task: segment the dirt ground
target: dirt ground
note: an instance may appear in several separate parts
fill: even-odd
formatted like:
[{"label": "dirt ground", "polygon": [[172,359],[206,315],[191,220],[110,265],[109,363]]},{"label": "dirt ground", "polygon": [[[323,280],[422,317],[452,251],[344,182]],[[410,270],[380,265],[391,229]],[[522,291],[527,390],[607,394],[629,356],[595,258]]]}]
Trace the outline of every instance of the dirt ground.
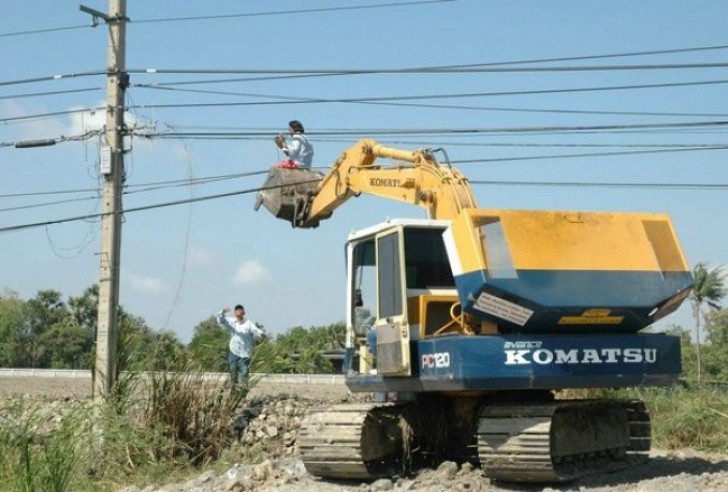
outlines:
[{"label": "dirt ground", "polygon": [[[38,377],[0,377],[0,398],[22,398],[32,400],[62,400],[91,398],[92,394],[92,383],[90,378]],[[250,392],[250,397],[269,395],[283,394],[294,395],[304,398],[318,400],[341,400],[350,393],[345,386],[337,384],[295,384],[279,384],[267,383],[263,381]]]}]

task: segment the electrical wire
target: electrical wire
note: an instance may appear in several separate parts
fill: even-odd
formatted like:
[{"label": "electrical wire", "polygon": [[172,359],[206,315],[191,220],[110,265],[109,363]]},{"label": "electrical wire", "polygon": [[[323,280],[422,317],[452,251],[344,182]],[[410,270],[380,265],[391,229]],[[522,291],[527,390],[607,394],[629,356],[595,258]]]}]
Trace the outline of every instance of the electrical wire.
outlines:
[{"label": "electrical wire", "polygon": [[[482,63],[440,66],[440,68],[475,67],[492,66],[496,65],[501,66],[527,64],[556,62],[623,57],[632,57],[670,54],[728,49],[728,45],[709,46],[657,50],[593,55],[573,56],[550,58],[532,59]],[[208,79],[204,80],[178,81],[155,84],[161,86],[189,85],[198,84],[211,84],[237,82],[245,82],[294,78],[339,76],[336,74],[327,74],[290,75],[242,78]]]},{"label": "electrical wire", "polygon": [[724,68],[728,67],[728,62],[702,62],[700,63],[646,64],[634,65],[610,65],[530,67],[492,66],[470,65],[417,67],[413,68],[346,68],[342,69],[320,68],[295,69],[289,68],[145,68],[131,68],[125,71],[131,74],[225,74],[268,75],[272,74],[293,75],[355,75],[438,74],[506,73],[585,72],[606,71],[671,70]]},{"label": "electrical wire", "polygon": [[504,162],[534,160],[559,159],[574,158],[597,157],[606,157],[626,155],[637,155],[663,153],[686,152],[712,150],[727,150],[728,146],[715,146],[711,147],[686,148],[674,149],[664,149],[642,150],[627,151],[592,153],[567,154],[557,155],[523,156],[513,157],[487,158],[454,160],[450,162],[453,164],[468,164],[475,163]]},{"label": "electrical wire", "polygon": [[468,182],[472,185],[522,186],[541,186],[564,187],[578,187],[582,188],[591,187],[618,188],[666,189],[673,190],[723,191],[728,190],[728,183],[633,183],[605,182],[571,182],[523,181],[473,180]]},{"label": "electrical wire", "polygon": [[0,33],[0,38],[7,37],[11,37],[29,35],[63,31],[81,29],[89,28],[93,28],[97,26],[96,24],[91,24],[89,25],[80,25],[61,27],[51,28],[47,28],[31,30],[12,32],[4,33]]},{"label": "electrical wire", "polygon": [[[170,180],[133,184],[125,184],[125,189],[124,194],[131,194],[167,188],[191,185],[201,185],[214,182],[236,179],[236,178],[256,176],[266,174],[268,170],[259,171],[202,177],[191,179]],[[0,199],[5,198],[12,198],[38,196],[45,196],[63,194],[92,193],[98,193],[98,188],[84,188],[82,189],[56,190],[35,192],[0,194]],[[129,191],[132,188],[140,188],[133,190]]]},{"label": "electrical wire", "polygon": [[99,91],[103,89],[99,87],[92,88],[88,87],[86,88],[74,89],[54,91],[43,92],[29,93],[0,96],[0,100],[16,99],[38,97],[63,94]]},{"label": "electrical wire", "polygon": [[0,118],[0,123],[6,123],[35,120],[49,118],[57,116],[85,113],[92,113],[98,111],[105,110],[106,106],[99,106],[95,107],[91,107],[68,110],[59,111],[20,116]]},{"label": "electrical wire", "polygon": [[83,134],[71,136],[62,136],[53,138],[32,140],[28,140],[12,142],[0,142],[0,148],[7,147],[25,148],[30,147],[50,146],[62,143],[87,140],[103,133],[103,130],[90,130]]},{"label": "electrical wire", "polygon": [[[607,91],[634,90],[679,87],[717,85],[728,84],[728,79],[717,80],[645,84],[637,84],[614,86],[601,86],[510,91],[475,92],[463,93],[446,93],[419,95],[343,98],[291,98],[269,101],[241,102],[182,103],[152,104],[134,106],[134,109],[161,109],[215,107],[229,107],[304,104],[321,103],[356,103],[379,104],[385,102],[436,99],[448,99],[531,95]],[[245,94],[251,97],[268,97],[274,99],[283,98],[284,96]]]},{"label": "electrical wire", "polygon": [[327,7],[304,9],[274,11],[231,14],[208,15],[181,17],[155,18],[135,20],[131,21],[134,24],[176,22],[187,21],[214,20],[249,17],[253,17],[315,13],[338,11],[358,10],[395,7],[415,5],[452,2],[458,0],[418,0],[407,2],[392,2],[384,4],[371,4],[340,7]]},{"label": "electrical wire", "polygon": [[47,76],[6,81],[0,81],[0,86],[5,86],[25,84],[61,80],[75,78],[85,77],[89,76],[108,75],[108,71],[90,71],[84,72],[62,74],[58,74]]},{"label": "electrical wire", "polygon": [[[449,109],[468,110],[514,112],[569,114],[641,116],[661,116],[710,117],[728,117],[728,113],[704,113],[670,112],[628,111],[573,110],[563,109],[519,108],[512,108],[484,106],[444,105],[416,103],[380,103],[384,105],[436,109]],[[227,95],[245,97],[266,97],[272,99],[281,99],[285,101],[300,101],[323,102],[321,99],[265,94],[246,93],[229,91],[220,91],[189,89],[182,89],[171,87],[162,87],[146,84],[138,84],[134,87],[147,89],[191,93],[196,93],[214,95]],[[369,102],[360,102],[364,105]],[[352,103],[359,103],[357,100]]]},{"label": "electrical wire", "polygon": [[[486,181],[474,180],[469,183],[476,185],[495,185],[554,186],[559,187],[578,186],[589,187],[593,186],[610,187],[635,187],[658,189],[693,190],[728,190],[728,183],[616,183],[608,182],[604,183],[590,182],[541,182],[507,181]],[[280,186],[251,188],[237,191],[178,200],[123,209],[117,213],[124,214],[205,201],[259,192],[259,191],[280,188]],[[97,213],[31,223],[0,227],[0,233],[6,233],[83,220],[97,219],[110,214],[106,213]],[[294,184],[318,183],[320,180],[306,180]],[[284,186],[290,186],[290,183]]]},{"label": "electrical wire", "polygon": [[[699,127],[728,127],[728,120],[716,120],[712,121],[679,122],[597,125],[551,126],[529,127],[457,128],[426,128],[404,129],[373,129],[363,132],[371,136],[396,135],[469,135],[521,133],[564,132],[608,132],[618,130],[673,129],[679,129]],[[259,137],[270,138],[270,132],[254,131],[244,132],[155,132],[135,133],[138,137],[149,138],[208,138],[223,137],[227,138],[246,137]],[[321,136],[358,136],[362,134],[362,130],[338,130],[334,131],[316,131],[306,132],[310,135]]]}]

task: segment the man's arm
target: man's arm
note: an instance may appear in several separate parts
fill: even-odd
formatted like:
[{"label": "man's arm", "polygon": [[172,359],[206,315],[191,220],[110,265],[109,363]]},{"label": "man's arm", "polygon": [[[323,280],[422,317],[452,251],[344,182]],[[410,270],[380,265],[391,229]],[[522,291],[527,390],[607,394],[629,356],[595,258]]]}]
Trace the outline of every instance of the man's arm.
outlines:
[{"label": "man's arm", "polygon": [[256,340],[264,339],[267,338],[267,334],[262,330],[252,321],[248,320],[246,323],[245,328]]},{"label": "man's arm", "polygon": [[225,328],[229,330],[232,330],[233,328],[229,321],[225,315],[225,314],[231,310],[227,307],[224,307],[218,314],[216,318],[218,325]]},{"label": "man's arm", "polygon": [[303,144],[300,138],[298,138],[294,135],[291,139],[290,144],[287,144],[283,151],[291,158],[295,160],[299,157],[303,147]]}]

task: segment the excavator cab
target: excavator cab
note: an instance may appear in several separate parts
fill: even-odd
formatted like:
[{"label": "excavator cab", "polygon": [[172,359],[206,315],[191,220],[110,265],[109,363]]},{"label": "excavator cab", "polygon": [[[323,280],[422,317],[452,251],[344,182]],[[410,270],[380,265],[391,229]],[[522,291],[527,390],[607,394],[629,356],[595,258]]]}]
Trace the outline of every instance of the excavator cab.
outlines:
[{"label": "excavator cab", "polygon": [[444,221],[418,220],[393,220],[351,235],[347,246],[349,283],[348,297],[350,329],[360,341],[360,364],[362,372],[368,372],[376,366],[377,373],[390,376],[412,375],[410,342],[430,337],[451,334],[473,334],[473,330],[463,319],[463,314],[459,308],[460,303],[442,235],[448,224]]}]

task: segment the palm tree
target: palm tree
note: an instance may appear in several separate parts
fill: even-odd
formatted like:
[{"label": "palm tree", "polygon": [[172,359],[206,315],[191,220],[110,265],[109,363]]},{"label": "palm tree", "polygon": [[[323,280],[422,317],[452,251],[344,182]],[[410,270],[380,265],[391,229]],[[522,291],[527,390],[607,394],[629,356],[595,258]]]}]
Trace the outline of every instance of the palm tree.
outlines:
[{"label": "palm tree", "polygon": [[728,293],[724,283],[724,274],[721,267],[709,269],[706,263],[701,262],[696,265],[693,270],[693,275],[694,285],[690,297],[695,321],[696,331],[697,379],[699,385],[701,380],[701,368],[700,349],[701,341],[700,324],[701,314],[704,318],[705,314],[702,309],[705,304],[710,309],[721,309],[720,302]]}]

